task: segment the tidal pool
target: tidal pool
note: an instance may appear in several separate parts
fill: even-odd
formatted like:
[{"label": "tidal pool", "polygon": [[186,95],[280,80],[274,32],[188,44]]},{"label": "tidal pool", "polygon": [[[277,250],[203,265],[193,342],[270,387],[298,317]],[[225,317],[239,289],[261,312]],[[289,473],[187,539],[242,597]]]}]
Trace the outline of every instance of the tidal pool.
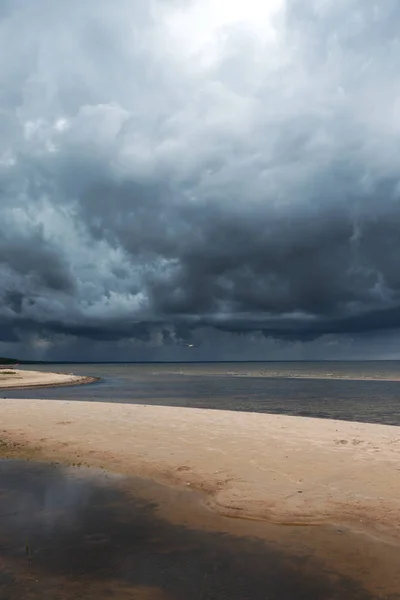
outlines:
[{"label": "tidal pool", "polygon": [[[68,468],[56,465],[10,460],[0,460],[0,600],[50,600],[115,598],[119,599],[172,600],[371,600],[377,597],[351,578],[321,567],[315,559],[282,550],[279,546],[251,535],[240,535],[217,530],[218,517],[214,517],[213,527],[204,527],[178,523],[179,519],[168,519],[160,508],[164,491],[160,485],[158,501],[153,488],[152,500],[145,497],[146,483],[87,469]],[[179,516],[182,502],[182,523],[185,519],[184,499],[181,494],[174,504],[175,513]]]}]

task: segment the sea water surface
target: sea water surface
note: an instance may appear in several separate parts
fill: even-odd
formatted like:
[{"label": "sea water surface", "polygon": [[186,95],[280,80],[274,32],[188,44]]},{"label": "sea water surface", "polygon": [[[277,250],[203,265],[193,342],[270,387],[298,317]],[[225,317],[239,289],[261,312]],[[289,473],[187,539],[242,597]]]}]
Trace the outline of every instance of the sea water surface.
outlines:
[{"label": "sea water surface", "polygon": [[400,425],[400,361],[366,361],[362,362],[268,362],[246,363],[199,363],[53,364],[27,366],[23,368],[89,375],[102,378],[97,383],[89,385],[25,390],[5,390],[0,393],[4,397],[53,398],[76,400],[165,405],[256,412],[262,412]]}]

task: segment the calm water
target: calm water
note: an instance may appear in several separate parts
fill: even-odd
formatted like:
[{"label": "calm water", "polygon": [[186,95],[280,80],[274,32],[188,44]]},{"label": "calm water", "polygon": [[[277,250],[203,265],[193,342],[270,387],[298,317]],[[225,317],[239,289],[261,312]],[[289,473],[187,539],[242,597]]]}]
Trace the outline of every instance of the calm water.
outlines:
[{"label": "calm water", "polygon": [[400,377],[400,361],[373,361],[365,362],[216,363],[152,364],[88,364],[35,366],[30,368],[90,375],[101,377],[101,381],[93,385],[1,392],[5,397],[55,398],[78,400],[167,405],[245,411],[265,412],[400,425],[400,381],[388,381]]},{"label": "calm water", "polygon": [[[0,599],[5,600],[62,600],[114,598],[120,600],[372,600],[378,597],[366,591],[363,585],[304,555],[297,557],[259,539],[209,531],[173,524],[158,514],[156,502],[147,500],[134,492],[142,483],[134,479],[129,493],[118,485],[118,479],[96,474],[47,465],[5,460],[0,460]],[[386,595],[383,588],[379,598],[399,598]]]}]

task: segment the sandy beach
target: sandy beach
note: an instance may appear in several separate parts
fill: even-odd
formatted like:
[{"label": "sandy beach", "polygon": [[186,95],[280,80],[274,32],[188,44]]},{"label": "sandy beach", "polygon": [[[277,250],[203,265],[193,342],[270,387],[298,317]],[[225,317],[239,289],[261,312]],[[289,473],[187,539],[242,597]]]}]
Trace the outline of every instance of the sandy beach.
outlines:
[{"label": "sandy beach", "polygon": [[10,369],[0,370],[0,389],[10,389],[58,386],[69,385],[77,385],[90,383],[96,380],[95,378],[71,374],[51,372],[32,371],[20,369]]},{"label": "sandy beach", "polygon": [[119,472],[133,474],[206,492],[207,504],[215,510],[229,516],[288,524],[309,524],[328,523],[343,524],[398,543],[400,539],[400,429],[392,426],[265,414],[140,405],[46,400],[2,399],[0,403],[2,456],[38,456],[43,459],[102,467]]}]

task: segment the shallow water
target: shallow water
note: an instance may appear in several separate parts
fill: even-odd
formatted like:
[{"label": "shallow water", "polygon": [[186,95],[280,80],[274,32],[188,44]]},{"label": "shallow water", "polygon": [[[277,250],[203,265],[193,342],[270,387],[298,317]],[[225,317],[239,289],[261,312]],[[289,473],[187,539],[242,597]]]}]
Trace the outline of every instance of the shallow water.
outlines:
[{"label": "shallow water", "polygon": [[[142,480],[128,480],[87,470],[66,469],[59,466],[2,460],[0,466],[0,600],[63,600],[75,598],[95,599],[102,598],[165,600],[369,600],[375,598],[400,598],[395,595],[386,595],[384,587],[379,595],[368,593],[362,585],[309,557],[304,553],[297,555],[255,537],[231,535],[221,528],[221,532],[185,526],[169,521],[160,514],[157,501],[144,498]],[[179,504],[175,503],[175,512],[179,512]],[[346,541],[344,536],[342,543],[345,549]],[[164,494],[160,485],[160,497]]]},{"label": "shallow water", "polygon": [[[400,381],[388,381],[400,377],[400,361],[369,361],[365,362],[214,363],[126,364],[76,364],[36,365],[28,368],[66,372],[102,377],[101,381],[92,385],[7,391],[0,392],[5,397],[54,398],[93,401],[103,401],[181,406],[255,412],[265,412],[400,425]],[[378,377],[381,381],[371,381]]]}]

